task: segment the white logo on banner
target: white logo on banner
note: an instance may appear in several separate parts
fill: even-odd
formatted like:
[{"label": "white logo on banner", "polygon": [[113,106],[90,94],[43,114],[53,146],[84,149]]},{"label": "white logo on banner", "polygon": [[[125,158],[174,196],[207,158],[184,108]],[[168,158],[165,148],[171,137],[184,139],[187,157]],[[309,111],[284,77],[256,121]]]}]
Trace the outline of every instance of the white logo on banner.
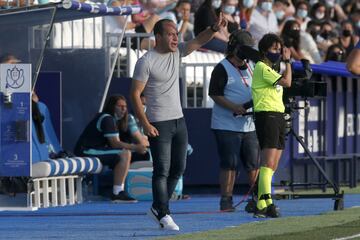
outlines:
[{"label": "white logo on banner", "polygon": [[23,92],[29,92],[31,88],[31,64],[0,64],[0,91],[3,92],[9,91],[14,93]]}]

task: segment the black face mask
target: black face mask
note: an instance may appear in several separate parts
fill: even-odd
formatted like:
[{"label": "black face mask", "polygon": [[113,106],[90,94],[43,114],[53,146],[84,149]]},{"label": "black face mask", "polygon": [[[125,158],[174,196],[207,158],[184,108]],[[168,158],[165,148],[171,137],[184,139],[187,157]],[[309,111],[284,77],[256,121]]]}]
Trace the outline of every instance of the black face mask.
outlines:
[{"label": "black face mask", "polygon": [[345,29],[344,31],[343,29],[342,35],[346,37],[352,36],[350,35],[352,34],[350,30]]},{"label": "black face mask", "polygon": [[295,39],[299,39],[300,37],[300,31],[298,30],[290,30],[288,34],[289,36]]},{"label": "black face mask", "polygon": [[330,61],[334,61],[343,62],[344,60],[344,56],[343,54],[332,52],[334,53],[330,53],[328,59]]},{"label": "black face mask", "polygon": [[319,34],[317,30],[315,29],[313,30],[311,30],[310,33],[314,40],[316,40],[316,39]]},{"label": "black face mask", "polygon": [[321,37],[326,40],[330,37],[330,31],[325,31],[321,33]]}]

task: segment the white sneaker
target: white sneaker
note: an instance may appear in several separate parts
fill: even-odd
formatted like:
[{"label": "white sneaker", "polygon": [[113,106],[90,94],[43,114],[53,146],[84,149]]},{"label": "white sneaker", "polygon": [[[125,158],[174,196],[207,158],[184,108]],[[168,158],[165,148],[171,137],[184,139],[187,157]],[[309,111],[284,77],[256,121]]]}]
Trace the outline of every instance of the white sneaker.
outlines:
[{"label": "white sneaker", "polygon": [[177,224],[175,223],[170,215],[166,215],[159,220],[159,215],[157,211],[152,206],[147,213],[148,216],[157,224],[158,224],[161,229],[168,230],[179,231],[179,228]]},{"label": "white sneaker", "polygon": [[160,219],[160,225],[162,229],[168,230],[179,231],[179,226],[175,223],[170,215],[165,215],[164,217]]}]

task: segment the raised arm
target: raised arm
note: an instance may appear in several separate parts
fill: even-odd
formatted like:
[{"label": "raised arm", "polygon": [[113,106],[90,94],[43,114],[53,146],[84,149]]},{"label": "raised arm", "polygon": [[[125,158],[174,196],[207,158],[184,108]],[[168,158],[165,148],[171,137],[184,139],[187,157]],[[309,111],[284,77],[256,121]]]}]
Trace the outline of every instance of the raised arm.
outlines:
[{"label": "raised arm", "polygon": [[284,87],[289,87],[291,86],[292,78],[292,72],[291,68],[290,59],[291,53],[289,48],[284,47],[283,50],[283,61],[285,62],[286,66],[285,70],[282,77],[278,82],[278,84]]},{"label": "raised arm", "polygon": [[227,23],[227,22],[222,13],[220,13],[219,17],[216,23],[206,29],[200,33],[193,39],[187,42],[186,46],[185,55],[187,55],[194,51],[198,49],[213,38],[218,31],[222,28],[226,27]]}]

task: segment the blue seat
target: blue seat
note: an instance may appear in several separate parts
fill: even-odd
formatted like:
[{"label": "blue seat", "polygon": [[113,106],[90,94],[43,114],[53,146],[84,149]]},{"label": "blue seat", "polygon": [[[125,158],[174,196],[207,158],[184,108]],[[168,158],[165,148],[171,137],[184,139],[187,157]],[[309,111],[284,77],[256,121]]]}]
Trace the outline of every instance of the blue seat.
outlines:
[{"label": "blue seat", "polygon": [[95,157],[70,157],[66,158],[50,159],[49,152],[54,151],[57,153],[63,150],[58,140],[53,127],[49,111],[46,105],[42,102],[38,102],[39,112],[44,116],[44,120],[42,123],[43,128],[45,137],[45,143],[40,143],[37,135],[35,129],[34,123],[32,123],[32,172],[31,177],[47,177],[52,176],[73,175],[77,175],[91,173],[99,173],[102,169],[102,165],[99,159]]}]

